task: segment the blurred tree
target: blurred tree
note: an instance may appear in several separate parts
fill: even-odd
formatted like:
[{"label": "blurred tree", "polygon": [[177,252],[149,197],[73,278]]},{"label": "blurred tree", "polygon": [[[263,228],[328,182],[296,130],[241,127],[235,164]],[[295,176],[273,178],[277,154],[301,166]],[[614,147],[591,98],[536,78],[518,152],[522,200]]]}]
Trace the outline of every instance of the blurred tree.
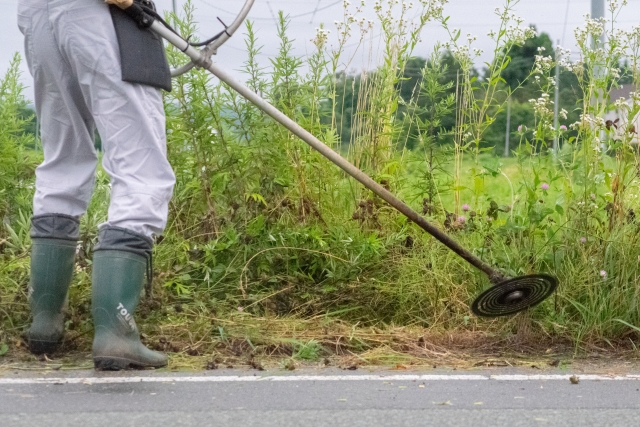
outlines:
[{"label": "blurred tree", "polygon": [[502,75],[508,87],[514,91],[522,86],[514,95],[517,100],[521,102],[525,102],[534,97],[538,98],[539,91],[538,87],[533,81],[527,80],[534,66],[536,55],[551,55],[555,60],[555,53],[552,41],[548,34],[542,33],[527,40],[523,46],[514,46],[509,53],[511,59],[510,63],[503,72]]},{"label": "blurred tree", "polygon": [[[535,126],[535,119],[534,112],[529,100],[538,98],[542,95],[539,85],[532,79],[527,79],[534,67],[536,55],[550,56],[555,59],[555,48],[549,34],[541,33],[527,41],[524,45],[514,47],[509,54],[511,61],[501,76],[505,79],[506,88],[512,90],[511,124],[510,131],[512,135],[516,133],[519,126],[523,125],[530,129]],[[567,119],[560,118],[560,125],[566,126],[579,120],[583,108],[582,95],[576,76],[571,72],[562,71],[560,75],[559,109],[567,111]],[[502,153],[504,148],[507,114],[506,109],[498,114],[495,121],[485,134],[484,146],[497,146],[497,153]],[[510,148],[514,149],[519,143],[519,137],[511,137],[510,142]],[[555,68],[551,73],[551,77],[555,78]],[[553,100],[554,93],[550,94]]]},{"label": "blurred tree", "polygon": [[[535,64],[535,56],[541,54],[555,56],[555,48],[548,34],[542,33],[530,39],[523,46],[515,46],[510,52],[510,63],[503,73],[505,92],[512,89],[512,115],[510,132],[515,133],[520,124],[532,129],[535,125],[535,116],[529,100],[539,98],[541,94],[540,86],[532,79],[528,79]],[[361,92],[366,86],[366,80],[374,74],[349,75],[344,72],[336,76],[337,94],[335,109],[338,131],[342,144],[350,144],[355,114],[358,114],[358,104],[362,105]],[[418,120],[424,120],[425,113],[434,107],[428,104],[434,101],[420,91],[424,70],[432,65],[432,61],[419,57],[413,57],[407,63],[401,79],[397,86],[402,102],[397,112],[399,119],[403,118],[405,114],[418,113]],[[560,124],[566,126],[579,120],[583,106],[582,95],[577,79],[573,73],[563,71],[560,76],[560,97],[559,108],[567,111],[567,120],[560,118]],[[450,51],[443,51],[439,60],[439,65],[442,69],[437,82],[447,88],[442,97],[456,93],[456,81],[461,68]],[[500,112],[496,117],[496,121],[488,128],[484,136],[483,147],[498,146],[500,154],[504,148],[507,110]],[[451,111],[438,119],[439,135],[434,141],[440,144],[451,142],[449,132],[455,127],[455,111]],[[408,137],[398,139],[407,141],[407,148],[416,147],[417,126],[404,125],[400,131],[408,133]],[[474,68],[472,77],[486,78],[486,70],[482,75]],[[511,137],[511,149],[519,143],[517,138]],[[555,78],[555,70],[550,74]]]}]

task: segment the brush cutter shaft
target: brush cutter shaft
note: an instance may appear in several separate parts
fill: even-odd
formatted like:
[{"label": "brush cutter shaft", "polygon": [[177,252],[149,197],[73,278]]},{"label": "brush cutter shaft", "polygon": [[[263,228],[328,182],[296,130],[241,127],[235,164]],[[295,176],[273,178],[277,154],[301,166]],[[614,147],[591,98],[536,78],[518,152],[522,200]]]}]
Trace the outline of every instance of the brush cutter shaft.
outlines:
[{"label": "brush cutter shaft", "polygon": [[175,34],[171,32],[157,22],[153,22],[152,29],[190,57],[195,64],[205,68],[249,101],[293,133],[332,162],[418,225],[424,230],[471,264],[488,275],[493,284],[503,280],[503,276],[497,271],[477,257],[472,254],[442,231],[428,222],[420,215],[371,178],[341,156],[275,107],[262,98],[242,83],[238,81],[195,49]]},{"label": "brush cutter shaft", "polygon": [[[216,54],[217,49],[230,39],[233,35],[244,22],[254,4],[255,0],[246,0],[246,2],[236,18],[226,29],[219,39],[216,40],[202,50],[203,54],[209,57],[214,54]],[[177,77],[189,71],[196,65],[192,62],[172,71],[172,77]]]}]

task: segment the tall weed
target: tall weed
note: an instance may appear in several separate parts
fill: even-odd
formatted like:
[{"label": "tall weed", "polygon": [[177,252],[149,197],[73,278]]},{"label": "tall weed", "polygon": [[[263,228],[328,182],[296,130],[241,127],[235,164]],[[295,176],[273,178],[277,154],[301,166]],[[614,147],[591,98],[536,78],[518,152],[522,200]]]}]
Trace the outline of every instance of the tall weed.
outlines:
[{"label": "tall weed", "polygon": [[[346,4],[344,18],[336,23],[335,37],[322,25],[313,36],[314,51],[306,58],[296,53],[288,33],[289,17],[278,14],[279,53],[267,63],[260,62],[260,42],[252,22],[246,23],[246,57],[240,71],[251,88],[413,206],[479,256],[511,276],[541,272],[556,274],[562,282],[556,296],[517,319],[484,320],[470,317],[469,306],[476,294],[491,285],[487,279],[385,204],[207,72],[198,69],[176,79],[173,92],[165,95],[169,157],[178,178],[165,237],[157,247],[156,301],[162,303],[151,319],[170,325],[186,306],[206,319],[230,315],[302,318],[335,318],[354,325],[408,325],[439,330],[466,330],[508,335],[523,329],[576,342],[638,339],[639,251],[637,135],[630,128],[640,108],[640,97],[634,93],[629,103],[610,99],[611,90],[626,81],[638,86],[639,31],[621,32],[613,24],[623,5],[610,3],[610,22],[588,20],[576,33],[582,59],[570,63],[566,51],[548,52],[541,48],[519,82],[507,82],[514,53],[536,35],[513,12],[519,0],[507,0],[497,13],[501,26],[488,35],[494,40],[493,58],[481,74],[473,67],[481,52],[474,47],[476,38],[449,27],[445,1],[421,0],[413,4],[385,0],[376,3],[375,18],[367,21],[363,7]],[[13,274],[2,293],[24,304],[25,263],[7,242],[19,240],[28,209],[26,202],[32,183],[23,124],[16,113],[21,107],[15,63],[0,87],[0,119],[10,125],[0,128],[0,214],[5,220],[1,274]],[[82,250],[89,256],[95,237],[94,227],[105,218],[109,189],[106,177],[99,173],[98,192],[84,223]],[[561,110],[562,128],[553,128],[554,71],[557,62],[575,83],[572,112]],[[511,158],[497,158],[491,144],[511,99],[515,117],[527,119],[512,136]],[[450,35],[424,60],[414,57],[421,33],[429,22],[442,26]],[[184,36],[195,33],[193,6],[187,2],[180,20],[171,16],[171,22]],[[81,263],[75,302],[87,302],[90,259],[85,257]],[[315,359],[325,350],[324,343],[310,341],[295,346],[295,358]],[[346,48],[354,41],[371,60],[371,66],[350,74],[354,58]],[[7,316],[13,310],[2,304],[3,324],[18,327],[27,315]],[[614,108],[623,112],[623,123],[607,123],[603,115]],[[208,325],[205,332],[226,343],[222,327]],[[168,47],[168,57],[174,66],[184,62],[182,53]],[[375,58],[374,32],[381,32],[381,56]],[[73,321],[81,327],[87,315],[78,308]],[[557,155],[549,148],[556,136],[562,143]],[[528,104],[519,98],[534,93]]]}]

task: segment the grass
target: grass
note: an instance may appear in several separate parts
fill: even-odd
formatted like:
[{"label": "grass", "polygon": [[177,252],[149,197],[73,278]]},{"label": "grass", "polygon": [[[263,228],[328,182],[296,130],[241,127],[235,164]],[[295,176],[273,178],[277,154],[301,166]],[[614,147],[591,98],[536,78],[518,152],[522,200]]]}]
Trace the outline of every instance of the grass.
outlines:
[{"label": "grass", "polygon": [[[483,177],[481,184],[483,196],[481,201],[484,202],[488,199],[494,200],[501,205],[513,205],[515,198],[519,195],[524,175],[531,173],[532,167],[530,162],[525,163],[524,168],[520,168],[517,159],[511,157],[507,158],[494,156],[489,154],[481,155],[480,164],[495,170],[499,170],[501,172],[493,176],[489,174]],[[468,175],[463,177],[460,183],[463,188],[460,194],[461,199],[467,204],[473,205],[473,202],[477,200],[475,177]],[[441,201],[443,206],[448,206],[451,211],[455,205],[455,201],[453,192],[447,192],[438,196]],[[462,170],[469,170],[476,166],[475,160],[468,158],[463,160],[462,165]],[[449,165],[439,178],[444,180],[448,177],[452,177],[454,172],[453,165]]]},{"label": "grass", "polygon": [[[575,125],[556,158],[548,148],[554,136],[547,97],[556,59],[538,58],[529,78],[541,97],[531,104],[536,128],[513,137],[519,142],[509,158],[494,157],[483,139],[515,90],[500,80],[510,50],[526,41],[530,31],[500,33],[488,77],[474,78],[471,53],[455,35],[426,61],[409,100],[400,97],[399,88],[422,26],[431,21],[446,27],[445,9],[436,1],[421,1],[418,21],[398,21],[394,1],[383,2],[377,16],[385,47],[375,72],[364,72],[357,77],[342,73],[348,36],[370,38],[370,31],[347,14],[333,46],[323,31],[317,31],[311,69],[305,72],[287,37],[287,18],[280,15],[280,49],[268,72],[258,60],[259,42],[250,22],[246,28],[247,57],[242,69],[249,85],[399,196],[481,258],[511,276],[542,272],[558,275],[562,285],[555,296],[530,311],[511,318],[486,320],[471,316],[469,306],[475,297],[490,285],[487,278],[385,204],[204,71],[196,70],[175,80],[174,91],[165,95],[169,159],[176,173],[177,183],[164,239],[156,247],[154,293],[143,297],[138,316],[146,344],[170,354],[173,367],[275,363],[294,367],[298,364],[421,364],[487,360],[498,353],[528,358],[548,354],[569,356],[594,351],[635,357],[640,321],[638,263],[640,256],[638,212],[638,161],[627,137],[617,140],[599,119],[612,104],[604,99],[582,106],[583,122]],[[27,299],[30,202],[33,190],[33,169],[39,160],[19,110],[24,105],[14,63],[0,86],[0,118],[13,126],[0,128],[0,163],[13,166],[0,170],[0,217],[0,350],[8,346],[4,361],[29,360],[20,337],[29,317]],[[106,219],[109,179],[99,170],[94,200],[83,219],[77,269],[70,295],[65,352],[86,358],[91,346],[90,292],[91,254],[98,224]],[[600,87],[609,89],[619,82],[613,72],[601,78],[585,77],[600,60],[616,61],[618,49],[607,44],[600,50],[583,47],[583,67],[572,69],[584,100]],[[187,3],[182,20],[170,19],[182,34],[195,33],[192,7]],[[457,80],[448,78],[444,58],[454,58]],[[169,48],[168,57],[174,66],[184,60],[181,53]],[[510,13],[503,18],[505,29],[514,24]],[[446,130],[441,123],[453,115],[454,123]],[[518,1],[506,1],[509,12]]]}]

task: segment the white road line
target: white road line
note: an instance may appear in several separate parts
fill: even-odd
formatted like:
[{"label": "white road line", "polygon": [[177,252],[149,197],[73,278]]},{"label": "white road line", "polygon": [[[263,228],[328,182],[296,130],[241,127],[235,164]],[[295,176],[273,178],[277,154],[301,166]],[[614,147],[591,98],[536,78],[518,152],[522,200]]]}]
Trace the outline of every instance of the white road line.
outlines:
[{"label": "white road line", "polygon": [[213,382],[285,382],[308,381],[466,381],[489,380],[489,376],[477,375],[358,375],[336,376],[312,376],[306,375],[304,376],[225,376],[153,377],[107,377],[49,378],[0,378],[0,385],[41,384],[106,384],[129,383],[195,383],[202,382],[206,383]]},{"label": "white road line", "polygon": [[[241,382],[294,382],[333,381],[485,381],[489,380],[496,381],[568,381],[572,375],[372,375],[316,376],[306,375],[304,376],[185,376],[169,377],[165,376],[131,377],[86,377],[62,378],[0,378],[0,385],[74,384],[84,384],[88,385],[101,384],[149,383],[218,383]],[[640,381],[640,375],[613,376],[599,375],[585,375],[575,374],[582,381]]]},{"label": "white road line", "polygon": [[[558,380],[569,381],[573,375],[570,374],[566,375],[492,375],[490,379],[498,381],[560,381]],[[574,374],[581,381],[633,381],[640,380],[640,375],[613,376],[601,375],[590,375]]]}]

